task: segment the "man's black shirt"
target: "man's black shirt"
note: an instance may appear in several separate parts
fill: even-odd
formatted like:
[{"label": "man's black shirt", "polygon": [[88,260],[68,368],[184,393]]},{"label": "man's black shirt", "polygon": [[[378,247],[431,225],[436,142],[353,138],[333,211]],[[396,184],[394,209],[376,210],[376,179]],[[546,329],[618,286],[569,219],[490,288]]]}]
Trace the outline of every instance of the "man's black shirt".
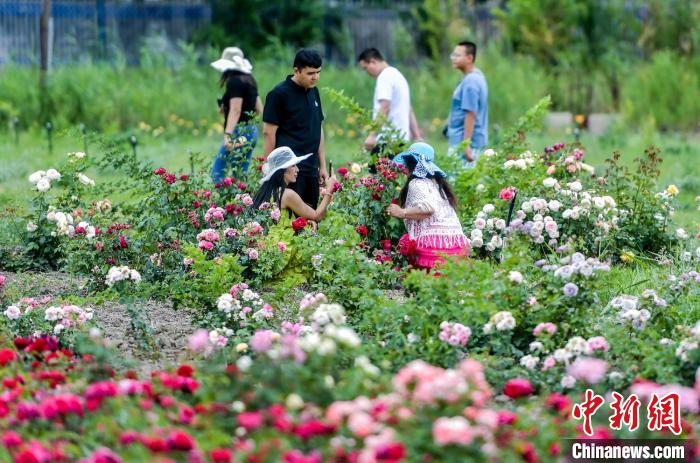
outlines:
[{"label": "man's black shirt", "polygon": [[321,124],[324,118],[318,89],[314,87],[308,90],[295,83],[291,75],[269,92],[266,98],[262,121],[277,125],[275,147],[286,146],[290,147],[298,157],[312,152],[315,154],[298,165],[301,172],[318,176],[319,161],[318,155],[321,133]]}]

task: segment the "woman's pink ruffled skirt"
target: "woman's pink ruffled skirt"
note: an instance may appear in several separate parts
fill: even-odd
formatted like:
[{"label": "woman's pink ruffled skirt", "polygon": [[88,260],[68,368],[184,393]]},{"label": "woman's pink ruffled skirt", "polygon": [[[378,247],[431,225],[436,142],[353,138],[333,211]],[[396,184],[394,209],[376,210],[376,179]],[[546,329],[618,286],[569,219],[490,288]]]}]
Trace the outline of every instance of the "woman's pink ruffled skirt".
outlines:
[{"label": "woman's pink ruffled skirt", "polygon": [[470,247],[468,243],[463,246],[458,246],[450,248],[418,247],[417,246],[414,254],[415,260],[414,265],[419,268],[432,269],[438,264],[442,264],[446,261],[443,256],[455,256],[468,257],[470,253]]}]

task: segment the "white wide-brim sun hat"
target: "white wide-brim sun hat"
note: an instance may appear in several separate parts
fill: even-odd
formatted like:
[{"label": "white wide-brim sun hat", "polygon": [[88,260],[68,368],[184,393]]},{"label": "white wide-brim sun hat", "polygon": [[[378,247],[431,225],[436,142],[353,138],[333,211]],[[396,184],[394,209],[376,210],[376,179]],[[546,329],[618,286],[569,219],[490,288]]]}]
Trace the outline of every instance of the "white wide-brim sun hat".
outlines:
[{"label": "white wide-brim sun hat", "polygon": [[268,155],[267,160],[262,169],[264,176],[260,181],[261,184],[267,181],[278,171],[298,164],[313,155],[313,152],[302,156],[296,156],[290,147],[283,146],[275,149]]},{"label": "white wide-brim sun hat", "polygon": [[248,74],[252,74],[253,67],[249,61],[245,58],[241,49],[237,47],[226,47],[223,51],[220,59],[211,63],[211,66],[219,72],[224,72],[230,70],[236,70]]}]

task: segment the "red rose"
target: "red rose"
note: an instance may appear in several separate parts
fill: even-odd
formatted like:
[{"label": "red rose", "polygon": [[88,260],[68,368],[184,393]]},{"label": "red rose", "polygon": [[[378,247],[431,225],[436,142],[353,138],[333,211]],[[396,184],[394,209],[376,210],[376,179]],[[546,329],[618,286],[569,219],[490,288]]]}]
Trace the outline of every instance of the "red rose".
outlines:
[{"label": "red rose", "polygon": [[342,189],[342,184],[338,182],[335,182],[332,189],[332,193],[336,193],[338,191]]},{"label": "red rose", "polygon": [[180,176],[180,180],[182,181],[186,181],[188,179],[188,175],[184,175],[184,174]]},{"label": "red rose", "polygon": [[188,434],[182,431],[173,431],[168,435],[167,442],[170,449],[181,451],[188,451],[192,450],[195,446],[195,442],[193,438]]},{"label": "red rose", "polygon": [[308,225],[308,221],[303,217],[299,217],[292,222],[292,227],[296,233],[303,229]]},{"label": "red rose", "polygon": [[10,349],[1,349],[0,352],[0,366],[4,366],[17,359],[17,355],[15,351]]},{"label": "red rose", "polygon": [[9,430],[4,433],[0,439],[3,445],[7,448],[18,447],[22,445],[23,441],[20,435],[14,431]]},{"label": "red rose", "polygon": [[233,459],[233,454],[231,450],[223,448],[218,449],[213,449],[210,454],[211,455],[211,459],[213,463],[231,463]]},{"label": "red rose", "polygon": [[509,397],[514,399],[520,397],[530,395],[534,390],[531,384],[527,379],[521,378],[515,378],[510,380],[505,384],[504,389],[504,394]]},{"label": "red rose", "polygon": [[178,376],[187,377],[191,377],[195,369],[191,366],[186,364],[182,364],[177,370],[177,374]]},{"label": "red rose", "polygon": [[168,444],[164,439],[160,438],[156,438],[144,437],[142,442],[144,446],[146,446],[152,453],[165,452],[168,450]]},{"label": "red rose", "polygon": [[417,241],[410,239],[410,235],[404,234],[400,239],[398,245],[399,250],[401,254],[405,256],[409,256],[416,252],[417,245]]},{"label": "red rose", "polygon": [[501,200],[508,201],[512,200],[514,198],[516,190],[514,187],[509,187],[501,190],[499,194],[499,197]]},{"label": "red rose", "polygon": [[398,461],[406,457],[406,452],[404,447],[402,443],[391,443],[382,445],[376,449],[375,456],[377,460]]},{"label": "red rose", "polygon": [[157,175],[162,175],[166,173],[166,169],[162,168],[155,169],[153,173]]},{"label": "red rose", "polygon": [[233,179],[228,177],[223,180],[223,184],[226,186],[230,186],[233,182]]},{"label": "red rose", "polygon": [[126,249],[129,247],[125,237],[122,235],[120,235],[119,238],[119,242],[120,246],[122,249]]},{"label": "red rose", "polygon": [[367,236],[368,232],[368,230],[365,225],[360,225],[355,229],[358,234],[363,237],[363,238]]},{"label": "red rose", "polygon": [[565,395],[556,392],[549,395],[546,400],[545,405],[552,408],[559,412],[563,412],[568,411],[571,407],[571,400]]},{"label": "red rose", "polygon": [[348,170],[346,167],[342,166],[341,167],[337,169],[337,173],[342,176],[343,176],[347,175],[348,171]]},{"label": "red rose", "polygon": [[392,247],[391,240],[385,239],[386,240],[381,240],[380,243],[382,245],[383,249],[385,252],[389,252],[390,251]]},{"label": "red rose", "polygon": [[168,174],[164,176],[164,179],[167,183],[172,184],[176,182],[177,178],[174,174]]},{"label": "red rose", "polygon": [[195,200],[193,203],[193,207],[196,209],[200,208],[201,205],[199,201]]}]

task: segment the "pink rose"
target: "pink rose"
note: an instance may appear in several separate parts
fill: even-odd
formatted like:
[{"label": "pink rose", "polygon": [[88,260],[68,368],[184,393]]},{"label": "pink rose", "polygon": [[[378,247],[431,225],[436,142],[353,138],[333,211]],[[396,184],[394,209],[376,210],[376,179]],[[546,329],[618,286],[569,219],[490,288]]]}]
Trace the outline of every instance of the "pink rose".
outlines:
[{"label": "pink rose", "polygon": [[207,347],[209,340],[209,335],[207,330],[203,329],[198,329],[194,334],[189,337],[188,342],[188,348],[194,352],[199,352],[203,351]]},{"label": "pink rose", "polygon": [[287,247],[287,245],[283,242],[279,241],[277,244],[278,249],[282,252],[286,251]]},{"label": "pink rose", "polygon": [[350,415],[348,422],[348,427],[352,433],[358,437],[363,438],[369,435],[372,431],[374,427],[374,422],[371,416],[364,412],[355,412]]},{"label": "pink rose", "polygon": [[580,357],[572,364],[567,369],[567,373],[578,380],[584,381],[589,384],[596,384],[603,379],[608,368],[608,365],[606,361],[598,359],[585,357]]},{"label": "pink rose", "polygon": [[442,446],[451,444],[468,445],[472,442],[474,436],[468,421],[465,417],[458,416],[453,418],[445,417],[439,417],[433,424],[432,431],[433,439],[437,445]]},{"label": "pink rose", "polygon": [[552,175],[554,174],[556,170],[556,166],[554,165],[550,165],[547,169],[546,173],[551,176]]},{"label": "pink rose", "polygon": [[252,248],[248,250],[248,255],[249,259],[254,260],[258,259],[259,255],[258,251]]},{"label": "pink rose", "polygon": [[514,187],[509,187],[501,190],[499,194],[500,199],[505,201],[509,201],[513,199],[516,191]]}]

